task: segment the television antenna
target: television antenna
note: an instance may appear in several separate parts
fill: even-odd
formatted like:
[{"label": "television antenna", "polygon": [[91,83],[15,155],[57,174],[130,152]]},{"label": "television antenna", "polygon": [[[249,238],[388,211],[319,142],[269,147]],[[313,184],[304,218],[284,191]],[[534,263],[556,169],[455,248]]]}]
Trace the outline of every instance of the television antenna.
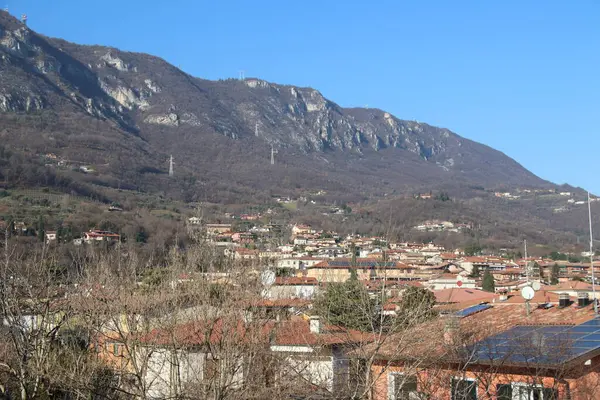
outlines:
[{"label": "television antenna", "polygon": [[589,221],[590,243],[590,263],[592,283],[592,287],[594,307],[594,313],[597,314],[598,312],[598,307],[596,295],[595,284],[595,277],[593,257],[594,257],[593,244],[593,234],[591,212],[591,207],[590,194],[588,190],[588,217]]},{"label": "television antenna", "polygon": [[530,314],[530,303],[529,305],[530,300],[532,300],[535,295],[535,293],[534,289],[530,286],[526,286],[522,288],[521,292],[521,296],[524,298],[526,307],[527,315],[528,317]]}]

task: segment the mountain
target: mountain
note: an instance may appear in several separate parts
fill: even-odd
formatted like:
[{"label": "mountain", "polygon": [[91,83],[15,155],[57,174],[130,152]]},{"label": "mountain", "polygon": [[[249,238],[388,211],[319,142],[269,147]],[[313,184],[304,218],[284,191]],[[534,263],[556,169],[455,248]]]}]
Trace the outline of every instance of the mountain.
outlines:
[{"label": "mountain", "polygon": [[[6,13],[0,11],[0,114],[2,143],[28,156],[51,153],[73,162],[94,165],[98,173],[93,178],[70,174],[70,178],[97,185],[167,193],[193,200],[202,198],[220,202],[237,201],[238,197],[265,196],[297,189],[323,189],[357,199],[387,194],[397,194],[448,186],[475,185],[487,188],[534,187],[551,187],[550,183],[539,178],[499,151],[464,138],[448,130],[412,121],[404,121],[380,109],[344,108],[325,98],[318,90],[270,83],[259,79],[209,81],[193,77],[157,57],[99,46],[83,46],[37,34]],[[176,177],[170,181],[166,175],[169,155],[174,155]],[[270,166],[271,147],[275,150],[276,166]]]}]

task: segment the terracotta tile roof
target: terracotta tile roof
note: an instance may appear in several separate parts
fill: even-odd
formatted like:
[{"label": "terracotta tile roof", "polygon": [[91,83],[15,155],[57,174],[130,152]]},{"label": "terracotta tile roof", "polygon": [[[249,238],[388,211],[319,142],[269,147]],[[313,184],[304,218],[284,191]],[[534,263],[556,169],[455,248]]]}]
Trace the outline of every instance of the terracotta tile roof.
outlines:
[{"label": "terracotta tile roof", "polygon": [[319,283],[317,279],[313,277],[277,277],[274,284],[277,285],[287,286],[304,285],[318,285]]},{"label": "terracotta tile roof", "polygon": [[[492,335],[505,331],[517,325],[560,325],[579,324],[595,318],[592,305],[582,308],[573,307],[542,309],[533,306],[529,316],[523,304],[506,304],[502,306],[494,303],[491,308],[458,320],[459,328],[460,345],[474,343]],[[433,362],[443,362],[449,351],[455,350],[448,347],[444,340],[444,332],[448,317],[443,316],[417,326],[407,331],[392,335],[381,345],[379,352],[379,359],[389,359],[418,358],[424,360],[428,358]],[[375,344],[368,344],[360,352],[364,354],[368,354],[375,349]],[[459,307],[463,309],[467,307]]]},{"label": "terracotta tile roof", "polygon": [[[592,291],[592,286],[589,282],[575,281],[568,281],[566,282],[560,282],[559,284],[552,286],[546,286],[546,290],[558,291],[562,290],[575,291]],[[597,289],[600,289],[598,286]]]},{"label": "terracotta tile roof", "polygon": [[[390,261],[384,262],[379,259],[373,258],[357,258],[355,261],[356,265],[354,268],[361,269],[370,267],[392,269],[411,269],[414,268],[402,262]],[[353,268],[353,260],[349,258],[337,258],[325,260],[312,266],[306,267],[309,269],[330,269],[337,268],[344,269]]]},{"label": "terracotta tile roof", "polygon": [[247,327],[242,320],[225,321],[221,319],[210,321],[196,321],[167,328],[157,328],[138,338],[139,342],[147,345],[160,346],[194,346],[208,344],[218,344],[227,341],[249,342],[253,340],[265,341],[268,340],[268,334],[274,325],[274,321],[267,321],[263,324],[257,324]]},{"label": "terracotta tile roof", "polygon": [[283,298],[284,299],[262,299],[254,303],[251,305],[255,307],[274,308],[299,307],[306,307],[313,303],[309,300],[295,298],[291,298],[287,299]]},{"label": "terracotta tile roof", "polygon": [[452,289],[445,289],[433,291],[437,303],[460,303],[473,301],[477,301],[481,302],[488,301],[490,302],[498,297],[500,295],[493,293],[491,293],[476,289],[463,289],[456,288]]},{"label": "terracotta tile roof", "polygon": [[283,321],[276,327],[275,340],[275,344],[292,346],[297,345],[328,345],[348,343],[366,343],[373,340],[373,334],[366,333],[354,330],[350,330],[336,326],[328,325],[322,322],[321,333],[312,333],[310,330],[310,322],[299,317],[293,317],[289,320]]},{"label": "terracotta tile roof", "polygon": [[170,328],[156,329],[138,338],[141,343],[154,346],[174,346],[179,347],[183,346],[216,345],[227,343],[268,343],[286,346],[304,346],[327,345],[350,343],[367,343],[373,339],[373,335],[353,330],[349,330],[340,327],[323,324],[320,333],[314,333],[310,331],[310,322],[300,317],[292,317],[291,319],[278,322],[271,320],[248,324],[240,320],[226,321],[222,319],[211,321],[196,321],[186,324],[178,325]]}]

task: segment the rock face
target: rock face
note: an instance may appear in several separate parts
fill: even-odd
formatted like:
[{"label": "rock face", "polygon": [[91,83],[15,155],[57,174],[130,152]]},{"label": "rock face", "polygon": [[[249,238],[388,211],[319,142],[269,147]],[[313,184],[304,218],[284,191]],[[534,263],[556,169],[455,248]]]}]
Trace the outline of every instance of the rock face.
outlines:
[{"label": "rock face", "polygon": [[[316,89],[273,84],[259,79],[209,81],[192,77],[156,57],[97,46],[81,46],[37,34],[0,10],[0,112],[34,112],[44,109],[59,113],[72,112],[106,121],[126,132],[140,134],[162,143],[154,143],[158,152],[168,146],[179,145],[179,158],[194,157],[204,148],[209,135],[220,134],[228,140],[248,141],[261,148],[275,148],[295,154],[321,157],[338,156],[346,162],[361,162],[368,170],[370,162],[387,163],[397,169],[408,160],[419,167],[410,171],[411,182],[434,179],[441,182],[456,179],[478,183],[540,185],[546,184],[503,154],[488,147],[463,138],[447,130],[416,122],[402,120],[380,109],[343,108],[326,98]],[[400,169],[394,183],[403,183]],[[174,135],[180,135],[177,142],[168,141]]]}]

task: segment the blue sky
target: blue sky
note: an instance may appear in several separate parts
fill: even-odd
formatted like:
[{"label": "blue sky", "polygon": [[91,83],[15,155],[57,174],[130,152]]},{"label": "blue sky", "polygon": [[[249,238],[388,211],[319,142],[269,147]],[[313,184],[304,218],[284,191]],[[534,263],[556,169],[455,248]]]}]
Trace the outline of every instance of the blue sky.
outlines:
[{"label": "blue sky", "polygon": [[567,182],[600,193],[600,180],[596,178],[600,160],[596,155],[600,141],[600,2],[596,0],[532,0],[458,1],[398,0],[364,1],[344,0],[265,1],[189,0],[159,1],[4,0],[12,14],[28,13],[30,26],[42,33],[85,44],[101,44],[158,55],[196,76],[211,79],[237,77],[242,69],[245,74],[280,83],[314,87],[339,105],[379,107],[403,119],[412,119],[448,128],[461,135],[501,150],[541,177],[559,183]]}]

